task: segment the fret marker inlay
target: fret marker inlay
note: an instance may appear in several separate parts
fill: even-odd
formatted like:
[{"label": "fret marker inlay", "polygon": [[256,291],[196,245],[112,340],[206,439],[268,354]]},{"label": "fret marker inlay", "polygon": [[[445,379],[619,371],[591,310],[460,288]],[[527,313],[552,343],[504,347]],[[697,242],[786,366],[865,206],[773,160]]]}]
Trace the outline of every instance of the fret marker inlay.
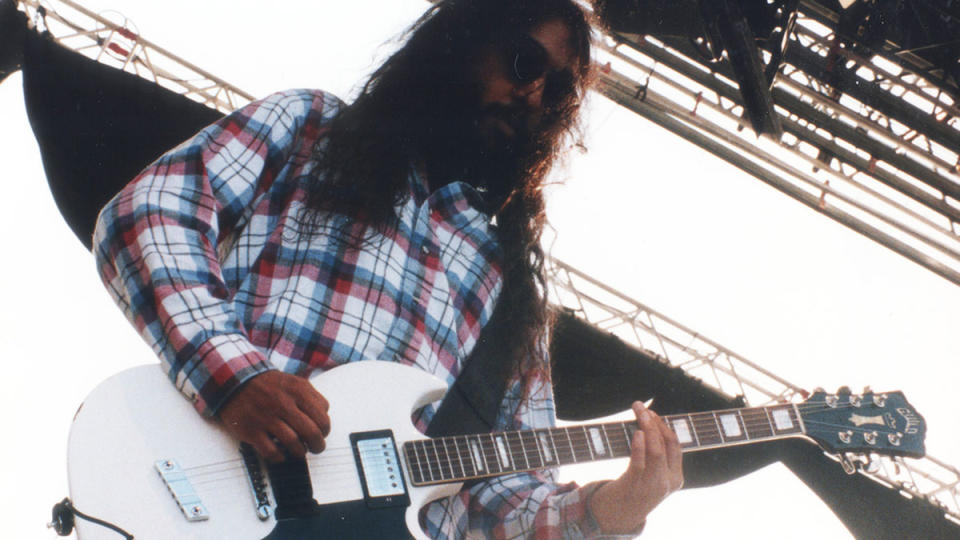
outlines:
[{"label": "fret marker inlay", "polygon": [[602,439],[601,431],[596,427],[591,427],[589,431],[591,438],[591,442],[593,446],[594,453],[599,456],[605,455],[606,449]]},{"label": "fret marker inlay", "polygon": [[728,437],[739,437],[741,433],[740,427],[735,414],[723,414],[719,416],[724,433]]},{"label": "fret marker inlay", "polygon": [[482,472],[484,469],[484,463],[480,449],[477,441],[470,441],[469,445],[472,452],[477,471]]},{"label": "fret marker inlay", "polygon": [[693,439],[688,425],[686,421],[682,419],[677,419],[672,422],[673,430],[676,434],[680,443],[685,444],[692,443]]},{"label": "fret marker inlay", "polygon": [[793,428],[793,423],[787,409],[782,409],[773,410],[773,418],[777,429],[781,431]]},{"label": "fret marker inlay", "polygon": [[546,433],[540,433],[540,449],[543,454],[545,462],[550,463],[554,461],[552,453],[550,447],[550,443],[548,439]]},{"label": "fret marker inlay", "polygon": [[511,466],[509,455],[506,448],[505,443],[502,437],[498,436],[495,439],[498,451],[499,452],[498,457],[500,460],[501,465],[501,469],[505,469]]}]

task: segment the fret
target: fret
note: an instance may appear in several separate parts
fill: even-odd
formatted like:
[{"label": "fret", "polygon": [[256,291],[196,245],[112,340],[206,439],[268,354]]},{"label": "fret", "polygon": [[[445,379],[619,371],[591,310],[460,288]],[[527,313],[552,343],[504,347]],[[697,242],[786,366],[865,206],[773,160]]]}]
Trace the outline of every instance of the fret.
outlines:
[{"label": "fret", "polygon": [[491,434],[487,434],[486,436],[481,438],[481,445],[483,449],[483,453],[487,466],[489,472],[495,474],[499,474],[502,470],[499,459],[497,455],[496,445]]},{"label": "fret", "polygon": [[432,439],[424,440],[425,450],[429,444],[429,449],[426,453],[428,462],[431,472],[431,476],[433,480],[443,480],[444,478],[436,448],[436,442]]},{"label": "fret", "polygon": [[425,460],[425,453],[422,447],[424,441],[416,441],[414,444],[414,450],[415,454],[421,474],[421,479],[424,483],[432,479],[429,478],[429,468]]},{"label": "fret", "polygon": [[665,421],[675,434],[682,448],[695,447],[700,445],[696,437],[696,433],[690,415],[676,415],[666,417]]},{"label": "fret", "polygon": [[721,411],[713,414],[717,420],[718,425],[725,442],[735,442],[744,440],[748,437],[740,411],[734,410],[730,411]]},{"label": "fret", "polygon": [[485,459],[482,441],[479,436],[474,435],[467,438],[469,449],[469,454],[475,467],[476,476],[480,476],[488,473],[489,469]]},{"label": "fret", "polygon": [[494,442],[497,457],[501,468],[501,472],[508,472],[516,469],[505,438],[505,434],[501,433],[490,434]]},{"label": "fret", "polygon": [[770,436],[772,436],[774,432],[775,434],[775,429],[773,425],[773,421],[771,417],[770,418],[770,413],[768,409],[765,407],[761,409],[767,421],[767,423],[770,429]]},{"label": "fret", "polygon": [[594,460],[609,457],[609,452],[608,445],[606,445],[603,438],[601,429],[597,426],[584,426],[585,435],[587,436],[588,445]]},{"label": "fret", "polygon": [[602,426],[604,434],[610,449],[611,458],[629,456],[629,445],[628,441],[621,440],[623,433],[618,423],[607,423]]},{"label": "fret", "polygon": [[586,432],[582,427],[573,427],[571,428],[565,428],[569,439],[574,459],[577,462],[591,461],[594,458],[588,442]]},{"label": "fret", "polygon": [[[419,483],[423,482],[423,474],[416,453],[416,446],[415,441],[404,445],[404,454],[407,463],[407,467],[410,472],[410,475],[414,483]],[[411,452],[413,455],[411,458]]]},{"label": "fret", "polygon": [[586,426],[580,426],[580,430],[582,431],[585,445],[589,454],[589,460],[592,461],[596,459],[596,454],[591,434],[588,430]]},{"label": "fret", "polygon": [[793,406],[788,404],[766,407],[772,416],[773,425],[776,435],[798,433],[802,431]]},{"label": "fret", "polygon": [[559,450],[556,443],[555,436],[555,432],[554,428],[549,430],[545,430],[542,435],[543,439],[548,443],[548,449],[552,449],[553,462],[557,463],[561,463],[560,457]]},{"label": "fret", "polygon": [[717,416],[715,412],[712,412],[711,415],[713,419],[713,423],[717,430],[720,440],[721,444],[726,442],[724,431]]},{"label": "fret", "polygon": [[769,438],[773,436],[773,427],[768,415],[763,408],[754,408],[750,409],[744,409],[740,411],[743,418],[746,431],[748,438],[752,440]]},{"label": "fret", "polygon": [[621,423],[619,432],[622,433],[625,451],[624,455],[629,456],[632,448],[632,437],[638,427],[634,421]]},{"label": "fret", "polygon": [[696,413],[696,415],[699,419],[700,426],[696,426],[698,438],[699,447],[709,447],[722,445],[724,442],[723,434],[719,426],[715,415],[712,412]]},{"label": "fret", "polygon": [[422,440],[417,442],[418,461],[420,462],[423,473],[423,479],[426,483],[434,480],[433,472],[430,466],[430,462],[426,448],[426,442],[429,440]]},{"label": "fret", "polygon": [[722,441],[720,436],[716,429],[716,425],[712,416],[708,413],[694,413],[686,416],[693,433],[694,446],[698,447],[704,447],[713,446],[721,443]]},{"label": "fret", "polygon": [[798,433],[806,434],[807,430],[804,419],[799,407],[796,403],[790,404],[791,410],[791,414],[795,417],[798,427]]},{"label": "fret", "polygon": [[434,449],[438,459],[438,466],[441,472],[441,478],[445,480],[455,478],[455,474],[453,471],[451,460],[447,453],[445,444],[443,438],[434,440]]},{"label": "fret", "polygon": [[450,438],[446,437],[440,439],[447,460],[447,464],[451,473],[450,479],[463,477],[462,463],[460,464],[459,471],[457,466],[458,464],[456,450],[454,447],[454,453],[450,452]]},{"label": "fret", "polygon": [[465,477],[472,477],[477,475],[477,469],[472,456],[468,439],[465,435],[460,437],[454,437],[454,441],[457,447],[457,451],[461,461]]},{"label": "fret", "polygon": [[625,441],[627,441],[627,445],[628,449],[632,447],[632,442],[634,434],[638,428],[634,422],[625,422],[621,424],[623,432]]},{"label": "fret", "polygon": [[607,425],[604,424],[597,427],[602,435],[604,441],[608,450],[608,454],[613,458],[614,451],[610,443],[609,439],[607,435],[606,430]]},{"label": "fret", "polygon": [[[538,442],[537,431],[520,431],[521,443],[525,450],[531,468],[537,469],[543,467],[547,462],[544,458],[544,453]],[[532,448],[532,451],[527,449]]]},{"label": "fret", "polygon": [[631,451],[631,436],[628,430],[625,422],[619,422],[608,425],[608,434],[612,434],[614,437],[614,441],[613,446],[615,455],[618,457],[625,457],[630,455]]},{"label": "fret", "polygon": [[544,465],[557,464],[559,459],[557,448],[554,439],[552,429],[535,430],[535,442],[540,452]]},{"label": "fret", "polygon": [[[574,453],[572,443],[570,439],[568,431],[564,428],[550,429],[549,433],[554,446],[557,463],[563,465],[577,462]],[[558,444],[557,439],[559,436],[561,439]]]},{"label": "fret", "polygon": [[466,472],[458,444],[457,443],[456,437],[447,437],[445,440],[445,444],[448,450],[448,454],[450,454],[450,448],[452,445],[452,451],[456,458],[457,459],[452,463],[458,465],[459,473],[458,477],[463,478],[469,476]]},{"label": "fret", "polygon": [[508,448],[512,457],[512,461],[514,465],[514,470],[526,470],[530,469],[530,464],[523,446],[519,431],[512,431],[505,433]]}]

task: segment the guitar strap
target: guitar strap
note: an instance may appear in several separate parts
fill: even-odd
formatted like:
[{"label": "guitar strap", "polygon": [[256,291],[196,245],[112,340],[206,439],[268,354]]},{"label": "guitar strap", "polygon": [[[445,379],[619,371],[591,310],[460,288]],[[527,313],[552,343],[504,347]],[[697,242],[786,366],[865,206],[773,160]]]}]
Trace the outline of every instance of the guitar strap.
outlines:
[{"label": "guitar strap", "polygon": [[464,368],[445,396],[428,426],[426,434],[431,437],[461,435],[488,432],[494,427],[505,392],[512,365],[506,337],[507,303],[498,301],[491,318],[481,331],[477,344],[467,359]]}]

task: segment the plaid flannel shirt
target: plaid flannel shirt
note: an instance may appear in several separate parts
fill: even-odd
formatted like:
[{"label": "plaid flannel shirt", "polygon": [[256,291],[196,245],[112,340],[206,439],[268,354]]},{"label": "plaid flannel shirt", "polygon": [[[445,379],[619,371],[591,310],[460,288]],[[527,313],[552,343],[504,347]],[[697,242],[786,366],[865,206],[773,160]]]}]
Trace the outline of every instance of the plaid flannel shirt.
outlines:
[{"label": "plaid flannel shirt", "polygon": [[[304,376],[348,362],[369,359],[390,360],[419,367],[452,384],[491,314],[501,285],[500,252],[489,217],[477,209],[479,195],[466,183],[454,182],[431,193],[420,176],[411,173],[409,197],[398,207],[399,227],[384,234],[368,231],[363,247],[351,250],[334,232],[338,226],[359,227],[342,216],[331,216],[312,237],[299,234],[305,195],[303,182],[314,166],[312,156],[342,102],[323,92],[298,90],[276,94],[249,105],[205,129],[149,166],[102,210],[95,235],[94,249],[101,278],[124,313],[157,353],[175,386],[205,415],[212,416],[241,384],[265,370],[276,369]],[[510,475],[483,482],[424,508],[425,530],[435,538],[577,538],[597,535],[597,525],[586,509],[587,489],[555,483],[555,471]],[[508,385],[497,429],[542,428],[555,423],[550,382],[537,379],[522,387],[518,381]],[[428,424],[435,407],[426,406],[415,420],[421,430]]]}]

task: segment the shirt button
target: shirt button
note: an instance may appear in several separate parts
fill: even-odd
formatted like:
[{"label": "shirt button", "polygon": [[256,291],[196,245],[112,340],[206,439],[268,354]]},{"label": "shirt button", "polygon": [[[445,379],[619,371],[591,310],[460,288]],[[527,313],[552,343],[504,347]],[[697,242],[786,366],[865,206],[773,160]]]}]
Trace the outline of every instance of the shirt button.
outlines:
[{"label": "shirt button", "polygon": [[429,255],[429,253],[430,251],[428,246],[426,245],[422,245],[421,247],[421,251],[423,255]]}]

